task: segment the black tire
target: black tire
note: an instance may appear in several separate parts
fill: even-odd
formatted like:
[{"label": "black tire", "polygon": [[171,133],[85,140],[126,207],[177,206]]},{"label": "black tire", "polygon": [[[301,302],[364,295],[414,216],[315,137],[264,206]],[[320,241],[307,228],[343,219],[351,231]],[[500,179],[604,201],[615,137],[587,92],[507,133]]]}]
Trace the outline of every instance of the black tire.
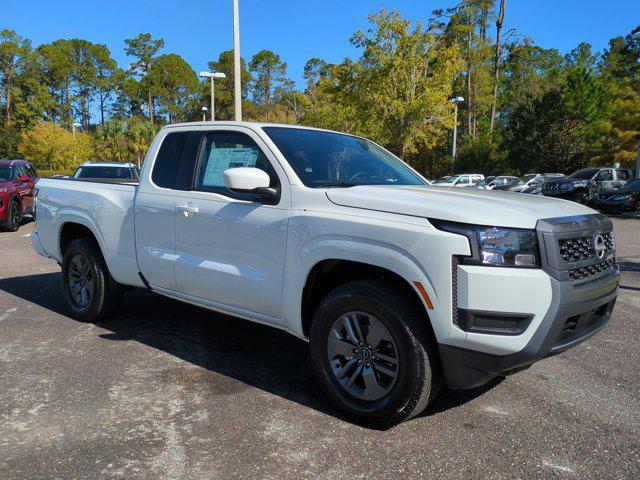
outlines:
[{"label": "black tire", "polygon": [[[79,321],[88,322],[93,322],[107,319],[115,312],[121,300],[124,288],[114,281],[109,272],[99,248],[94,240],[87,238],[79,238],[71,242],[64,252],[62,267],[62,289],[66,304],[72,316]],[[75,300],[70,283],[74,281],[70,276],[70,270],[75,269],[71,265],[77,257],[79,261],[87,261],[87,276],[91,278],[92,285],[87,288],[88,303],[83,305]]]},{"label": "black tire", "polygon": [[575,202],[580,203],[578,204],[586,205],[588,202],[588,196],[586,192],[577,192],[575,195]]},{"label": "black tire", "polygon": [[[310,332],[310,348],[312,364],[319,382],[326,393],[339,407],[368,425],[385,428],[409,419],[421,413],[435,398],[441,386],[441,373],[433,335],[428,324],[428,316],[408,299],[406,293],[389,283],[377,280],[362,280],[340,286],[327,295],[316,310]],[[397,347],[398,366],[396,379],[388,394],[377,400],[364,400],[353,395],[339,383],[330,363],[328,342],[335,321],[343,315],[353,311],[363,312],[376,318],[386,327]]]},{"label": "black tire", "polygon": [[18,230],[22,222],[22,213],[20,210],[20,203],[16,200],[12,200],[10,204],[9,209],[8,216],[5,225],[5,229],[9,231],[14,232]]}]

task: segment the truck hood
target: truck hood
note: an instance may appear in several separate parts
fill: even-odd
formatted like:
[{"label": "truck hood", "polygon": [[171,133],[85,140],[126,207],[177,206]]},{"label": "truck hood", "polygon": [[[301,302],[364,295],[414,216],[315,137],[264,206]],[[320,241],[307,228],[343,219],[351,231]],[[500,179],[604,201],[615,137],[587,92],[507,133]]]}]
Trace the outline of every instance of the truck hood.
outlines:
[{"label": "truck hood", "polygon": [[598,213],[593,210],[577,203],[540,196],[535,196],[518,193],[457,188],[449,189],[434,188],[430,186],[359,186],[348,188],[336,188],[328,189],[326,195],[333,204],[361,209],[474,224],[520,228],[535,228],[537,220],[544,219]]}]

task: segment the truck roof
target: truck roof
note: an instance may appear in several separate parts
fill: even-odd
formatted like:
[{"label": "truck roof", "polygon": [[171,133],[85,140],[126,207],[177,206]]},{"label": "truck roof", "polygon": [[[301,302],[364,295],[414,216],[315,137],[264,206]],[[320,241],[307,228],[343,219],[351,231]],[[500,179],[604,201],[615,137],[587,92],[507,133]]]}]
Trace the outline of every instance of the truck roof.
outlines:
[{"label": "truck roof", "polygon": [[[277,127],[294,128],[304,130],[310,130],[323,131],[327,132],[344,134],[346,133],[332,130],[298,125],[276,123],[262,122],[232,121],[206,121],[190,122],[170,124],[163,127],[163,130],[168,129],[182,127],[222,126],[242,126],[253,129],[265,127]],[[359,135],[351,135],[355,137]]]},{"label": "truck roof", "polygon": [[19,163],[30,163],[25,160],[17,159],[0,159],[0,165],[13,165]]}]

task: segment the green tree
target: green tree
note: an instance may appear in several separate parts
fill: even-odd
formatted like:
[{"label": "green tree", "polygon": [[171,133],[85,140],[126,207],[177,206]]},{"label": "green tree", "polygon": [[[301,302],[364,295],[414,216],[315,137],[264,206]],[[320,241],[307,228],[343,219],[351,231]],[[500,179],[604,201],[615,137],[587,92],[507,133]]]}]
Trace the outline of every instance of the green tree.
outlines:
[{"label": "green tree", "polygon": [[154,58],[158,51],[164,47],[164,39],[153,39],[149,33],[141,33],[135,38],[125,39],[126,46],[125,51],[127,55],[137,58],[131,65],[131,70],[134,74],[138,75],[147,94],[148,102],[149,115],[151,122],[154,122],[155,112],[152,82],[148,81],[147,78],[151,70]]},{"label": "green tree", "polygon": [[463,66],[457,45],[447,46],[439,43],[433,34],[420,23],[412,28],[410,22],[401,18],[398,12],[384,10],[370,16],[371,27],[367,33],[357,32],[352,38],[352,43],[362,50],[362,56],[357,63],[353,78],[357,91],[358,115],[364,119],[364,130],[398,154],[404,156],[415,149],[418,144],[428,144],[453,125],[452,105],[448,100],[452,92],[453,80],[461,73]]},{"label": "green tree", "polygon": [[266,121],[270,121],[273,99],[275,90],[284,86],[289,81],[286,76],[287,64],[281,61],[280,56],[269,50],[262,50],[253,56],[249,66],[251,71],[255,75],[253,89],[254,100],[260,105],[263,117]]},{"label": "green tree", "polygon": [[89,134],[83,133],[73,134],[60,126],[46,122],[37,124],[22,133],[22,137],[18,152],[26,159],[30,161],[39,169],[60,170],[68,171],[73,169],[93,157],[93,139]]},{"label": "green tree", "polygon": [[194,100],[198,90],[198,79],[195,72],[183,58],[175,54],[167,54],[157,57],[151,66],[148,76],[153,94],[157,97],[159,105],[167,115],[169,123],[185,119],[187,110],[189,106],[189,102]]},{"label": "green tree", "polygon": [[[208,68],[212,71],[226,74],[226,79],[221,81],[217,80],[215,84],[215,97],[216,119],[231,120],[234,116],[234,83],[235,79],[233,50],[227,50],[220,54],[217,61],[209,61]],[[244,117],[251,118],[255,109],[249,104],[248,95],[252,80],[251,73],[248,71],[245,60],[241,58],[241,75],[242,97]],[[199,105],[209,107],[210,90],[209,79],[202,83]]]},{"label": "green tree", "polygon": [[19,92],[16,85],[16,79],[20,75],[29,56],[31,51],[31,45],[30,41],[20,36],[13,30],[4,29],[0,31],[0,86],[2,90],[4,104],[2,110],[4,117],[5,128],[12,123],[12,115],[14,110],[13,99]]}]

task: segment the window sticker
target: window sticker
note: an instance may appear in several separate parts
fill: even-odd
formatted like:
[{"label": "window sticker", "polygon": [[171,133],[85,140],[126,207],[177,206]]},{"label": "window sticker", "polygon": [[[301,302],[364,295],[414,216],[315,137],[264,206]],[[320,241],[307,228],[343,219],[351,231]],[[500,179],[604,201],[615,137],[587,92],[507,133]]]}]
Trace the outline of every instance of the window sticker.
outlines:
[{"label": "window sticker", "polygon": [[255,167],[258,157],[258,150],[254,148],[212,148],[210,152],[202,182],[203,186],[224,186],[223,172],[229,168],[250,167]]}]

